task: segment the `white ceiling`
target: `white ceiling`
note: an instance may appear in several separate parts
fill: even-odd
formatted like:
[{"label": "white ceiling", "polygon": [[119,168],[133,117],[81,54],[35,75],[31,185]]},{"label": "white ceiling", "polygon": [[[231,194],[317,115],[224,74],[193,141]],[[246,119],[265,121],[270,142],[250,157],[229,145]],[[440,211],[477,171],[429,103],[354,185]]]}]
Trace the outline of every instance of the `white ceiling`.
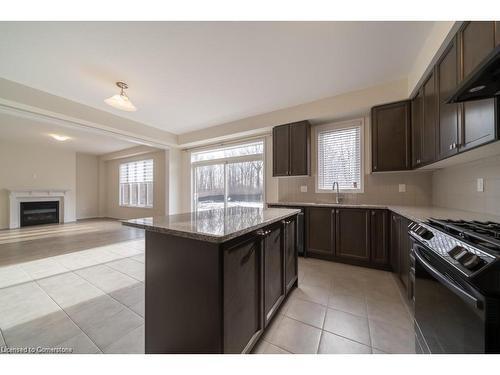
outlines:
[{"label": "white ceiling", "polygon": [[[100,22],[0,22],[0,76],[72,100],[178,134],[275,110],[407,77],[417,55],[432,27],[433,22]],[[128,95],[139,110],[133,113],[118,111],[104,104],[102,100],[118,92],[113,82],[123,80],[129,84]]]},{"label": "white ceiling", "polygon": [[[40,144],[49,145],[60,148],[73,151],[98,155],[126,149],[132,147],[137,146],[137,143],[130,142],[116,137],[100,133],[96,137],[96,132],[74,127],[70,127],[49,122],[21,117],[4,113],[0,113],[0,140],[19,143]],[[50,136],[50,134],[64,135],[71,138],[63,142],[57,141]]]}]

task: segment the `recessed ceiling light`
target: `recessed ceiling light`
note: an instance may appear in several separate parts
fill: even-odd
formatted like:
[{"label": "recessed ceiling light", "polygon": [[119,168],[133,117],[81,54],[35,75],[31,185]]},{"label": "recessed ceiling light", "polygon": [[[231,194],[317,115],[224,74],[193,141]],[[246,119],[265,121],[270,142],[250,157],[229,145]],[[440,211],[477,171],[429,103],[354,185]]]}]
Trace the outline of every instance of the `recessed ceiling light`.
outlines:
[{"label": "recessed ceiling light", "polygon": [[51,137],[58,141],[61,141],[62,142],[67,140],[71,138],[70,137],[56,134],[50,134]]},{"label": "recessed ceiling light", "polygon": [[136,111],[137,109],[125,93],[123,90],[128,89],[128,85],[123,82],[116,82],[116,85],[121,89],[120,94],[116,94],[111,97],[104,100],[106,104],[121,110],[128,111]]}]

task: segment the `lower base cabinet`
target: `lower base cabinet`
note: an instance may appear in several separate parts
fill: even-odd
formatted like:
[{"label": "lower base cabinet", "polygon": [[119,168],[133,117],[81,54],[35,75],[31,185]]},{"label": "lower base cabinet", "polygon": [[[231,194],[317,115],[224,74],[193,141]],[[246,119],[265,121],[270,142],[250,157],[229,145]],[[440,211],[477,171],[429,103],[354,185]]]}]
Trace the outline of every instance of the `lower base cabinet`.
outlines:
[{"label": "lower base cabinet", "polygon": [[265,320],[265,325],[267,326],[285,297],[286,290],[285,283],[285,270],[284,223],[263,232],[264,266],[264,298]]},{"label": "lower base cabinet", "polygon": [[410,258],[411,246],[408,228],[412,223],[409,219],[393,213],[391,215],[391,239],[390,243],[391,257],[391,264],[393,271],[399,278],[409,294],[411,293],[410,288]]},{"label": "lower base cabinet", "polygon": [[257,339],[265,327],[262,316],[262,300],[263,292],[262,288],[263,282],[261,275],[261,269],[263,254],[260,237],[251,237],[226,249],[224,253],[224,297],[223,306],[225,318],[224,323],[224,352],[229,353],[241,353],[249,343]]},{"label": "lower base cabinet", "polygon": [[307,254],[312,257],[343,262],[363,266],[385,269],[390,269],[389,222],[389,212],[383,209],[349,208],[307,207],[306,212],[306,222]]}]

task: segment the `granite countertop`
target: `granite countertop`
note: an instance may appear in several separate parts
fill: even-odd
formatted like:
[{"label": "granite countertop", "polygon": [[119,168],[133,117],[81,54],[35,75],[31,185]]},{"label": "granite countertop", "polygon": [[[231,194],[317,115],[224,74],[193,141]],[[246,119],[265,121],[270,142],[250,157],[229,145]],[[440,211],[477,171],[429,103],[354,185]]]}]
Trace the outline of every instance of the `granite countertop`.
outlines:
[{"label": "granite countertop", "polygon": [[395,213],[414,221],[423,222],[427,221],[429,218],[442,219],[489,221],[500,223],[500,216],[496,215],[445,208],[433,206],[404,206],[388,205],[362,204],[358,205],[354,204],[317,203],[306,202],[268,202],[269,205],[305,207],[329,207],[362,208],[387,209]]},{"label": "granite countertop", "polygon": [[225,209],[218,209],[156,217],[151,217],[121,221],[124,225],[157,232],[210,242],[221,243],[240,236],[292,216],[301,211],[296,209],[272,208],[234,207],[230,207]]}]

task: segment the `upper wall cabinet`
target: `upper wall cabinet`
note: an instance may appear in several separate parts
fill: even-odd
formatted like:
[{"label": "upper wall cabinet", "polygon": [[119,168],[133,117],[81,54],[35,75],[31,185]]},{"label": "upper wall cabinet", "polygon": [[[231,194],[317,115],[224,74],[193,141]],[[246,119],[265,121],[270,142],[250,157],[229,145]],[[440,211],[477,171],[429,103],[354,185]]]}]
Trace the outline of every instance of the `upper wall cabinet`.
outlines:
[{"label": "upper wall cabinet", "polygon": [[423,121],[424,121],[423,114],[423,102],[424,104],[423,96],[424,98],[423,88],[421,88],[411,102],[411,121],[412,161],[412,167],[415,168],[422,166],[422,143]]},{"label": "upper wall cabinet", "polygon": [[311,129],[309,121],[302,121],[294,123],[277,126],[273,128],[273,176],[277,177],[284,176],[301,176],[310,174],[310,155]]},{"label": "upper wall cabinet", "polygon": [[[495,99],[486,99],[477,101],[465,102],[460,107],[460,116],[461,120],[459,136],[459,151],[464,151],[496,139],[495,108]],[[459,75],[459,80],[463,79],[476,68],[479,63],[494,49],[496,28],[495,22],[491,21],[466,22],[458,33],[461,59],[462,63]]]},{"label": "upper wall cabinet", "polygon": [[459,62],[457,39],[455,36],[437,64],[438,98],[439,127],[438,134],[438,155],[440,159],[456,154],[458,151],[458,138],[459,116],[459,104],[448,104],[446,101],[458,84]]},{"label": "upper wall cabinet", "polygon": [[372,142],[372,172],[395,171],[411,169],[410,153],[411,149],[411,105],[409,100],[377,106],[372,108],[371,116]]},{"label": "upper wall cabinet", "polygon": [[499,45],[500,45],[500,21],[495,21],[495,47]]}]

